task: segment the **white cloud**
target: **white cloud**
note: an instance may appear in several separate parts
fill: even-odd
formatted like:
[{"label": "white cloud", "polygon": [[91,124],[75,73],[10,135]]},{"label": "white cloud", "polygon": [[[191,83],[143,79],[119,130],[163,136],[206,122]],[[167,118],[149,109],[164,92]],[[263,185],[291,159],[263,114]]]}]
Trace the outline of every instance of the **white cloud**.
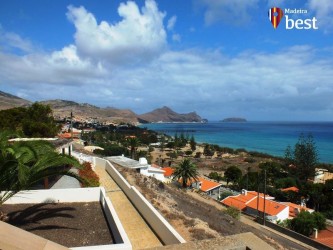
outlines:
[{"label": "white cloud", "polygon": [[[252,119],[278,119],[278,117],[294,119],[305,119],[313,115],[317,119],[328,119],[333,116],[333,86],[330,81],[333,77],[333,51],[329,49],[315,49],[309,46],[294,46],[272,53],[256,51],[245,51],[229,58],[218,50],[205,50],[193,49],[174,51],[166,49],[166,35],[163,23],[164,14],[160,12],[154,1],[147,1],[141,12],[135,3],[129,2],[120,6],[118,10],[122,20],[117,23],[111,24],[104,22],[97,24],[95,17],[82,7],[78,8],[71,7],[68,13],[76,28],[75,43],[65,46],[62,50],[45,53],[32,51],[23,55],[15,54],[0,50],[0,81],[2,89],[32,100],[51,99],[61,98],[103,106],[112,106],[122,108],[130,108],[139,113],[161,106],[167,105],[175,108],[179,112],[186,112],[195,110],[200,114],[210,119],[225,112],[232,115],[242,112],[253,115]],[[125,58],[137,58],[148,63],[114,63],[121,61],[121,53],[125,53]],[[133,42],[133,33],[143,35]],[[148,60],[145,51],[149,51],[150,56]],[[155,41],[154,36],[160,38]],[[173,39],[178,39],[174,34]]]},{"label": "white cloud", "polygon": [[27,39],[22,38],[22,37],[17,34],[11,32],[7,32],[2,29],[1,24],[0,27],[0,45],[5,46],[3,47],[7,50],[11,50],[16,49],[20,51],[21,52],[27,53],[31,52],[35,49],[31,42]]},{"label": "white cloud", "polygon": [[258,4],[259,0],[246,0],[248,1],[240,0],[213,0],[215,1],[207,0],[197,0],[198,4],[204,7],[205,11],[204,13],[205,21],[206,25],[210,25],[220,21],[235,25],[242,25],[246,24],[251,21],[253,15],[251,11],[256,9]]},{"label": "white cloud", "polygon": [[103,20],[98,24],[93,14],[88,12],[83,6],[77,8],[69,5],[67,15],[70,21],[73,22],[76,28],[75,39],[75,43],[77,47],[78,54],[96,60],[102,60],[108,62],[120,62],[147,61],[159,54],[164,48],[166,44],[166,33],[163,25],[163,21],[165,14],[159,11],[156,3],[151,0],[146,0],[144,7],[140,10],[135,2],[129,1],[126,3],[121,3],[118,9],[118,13],[122,20],[115,24],[111,24]]},{"label": "white cloud", "polygon": [[248,113],[259,114],[266,119],[275,119],[279,116],[303,119],[311,113],[321,115],[318,119],[332,114],[333,102],[333,87],[330,83],[333,78],[333,61],[330,56],[314,61],[320,51],[308,46],[294,46],[275,53],[245,52],[233,57],[226,57],[218,51],[187,50],[183,51],[166,51],[147,65],[132,67],[123,67],[111,72],[98,69],[97,65],[78,59],[71,47],[51,55],[49,61],[42,57],[11,57],[0,54],[0,76],[9,84],[13,84],[20,90],[21,96],[28,96],[39,99],[43,98],[50,99],[59,98],[91,103],[102,106],[112,106],[133,109],[139,113],[159,106],[168,105],[184,112],[195,110],[209,118],[216,116],[216,109],[231,113],[243,111]]},{"label": "white cloud", "polygon": [[321,29],[325,31],[329,31],[332,30],[333,26],[333,1],[329,0],[319,0],[321,1],[315,0],[308,0],[308,5],[309,9],[315,12],[315,17],[317,18],[318,22],[319,29]]},{"label": "white cloud", "polygon": [[173,30],[177,20],[177,16],[172,16],[168,21],[167,25],[167,29],[169,30]]}]

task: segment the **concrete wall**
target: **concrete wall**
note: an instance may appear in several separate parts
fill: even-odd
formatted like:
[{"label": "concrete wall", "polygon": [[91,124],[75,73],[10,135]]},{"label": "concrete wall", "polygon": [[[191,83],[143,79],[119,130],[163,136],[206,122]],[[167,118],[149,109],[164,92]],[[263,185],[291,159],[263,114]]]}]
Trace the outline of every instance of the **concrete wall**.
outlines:
[{"label": "concrete wall", "polygon": [[100,193],[100,188],[75,188],[71,189],[57,189],[37,190],[33,190],[21,191],[6,201],[5,204],[18,204],[31,203],[36,204],[34,203],[53,202],[88,202],[99,201]]},{"label": "concrete wall", "polygon": [[281,211],[277,216],[278,220],[282,221],[289,218],[289,206],[285,206],[287,207]]},{"label": "concrete wall", "polygon": [[135,187],[129,185],[129,184],[123,177],[114,167],[110,162],[104,159],[99,158],[95,158],[95,162],[96,166],[104,168],[123,191],[143,217],[146,220],[153,230],[165,245],[184,243],[185,241],[167,221],[158,212],[142,195]]},{"label": "concrete wall", "polygon": [[110,228],[114,237],[115,244],[109,245],[82,247],[70,248],[76,250],[93,250],[97,249],[102,250],[131,250],[132,248],[131,244],[123,227],[109,198],[105,194],[105,189],[98,187],[96,188],[88,188],[66,189],[55,189],[41,190],[21,191],[5,202],[5,204],[16,204],[29,203],[33,204],[42,203],[50,203],[54,202],[58,203],[69,202],[94,202],[98,201],[100,202],[107,220]]},{"label": "concrete wall", "polygon": [[[265,223],[266,226],[275,230],[279,232],[289,236],[298,240],[317,249],[326,250],[327,248],[327,250],[331,249],[331,248],[318,242],[313,240],[310,238],[296,232],[280,226],[271,222],[267,221]],[[261,219],[257,219],[259,223],[262,223],[264,221]]]}]

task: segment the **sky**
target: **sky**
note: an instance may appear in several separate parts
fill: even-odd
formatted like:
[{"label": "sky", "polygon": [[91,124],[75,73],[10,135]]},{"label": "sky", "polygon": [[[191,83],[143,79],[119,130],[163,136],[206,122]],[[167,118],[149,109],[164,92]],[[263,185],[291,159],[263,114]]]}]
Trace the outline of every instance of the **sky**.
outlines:
[{"label": "sky", "polygon": [[[111,107],[134,110],[138,115],[166,105],[179,113],[197,112],[203,119],[218,120],[228,117],[242,117],[254,121],[333,121],[333,0],[184,0],[180,1],[168,0],[125,1],[113,0],[56,0],[3,0],[0,4],[0,90],[33,101],[60,99],[92,104],[101,107]],[[279,7],[284,14],[276,30],[269,19],[268,10],[273,7]],[[286,13],[286,9],[297,10],[302,13]]]}]

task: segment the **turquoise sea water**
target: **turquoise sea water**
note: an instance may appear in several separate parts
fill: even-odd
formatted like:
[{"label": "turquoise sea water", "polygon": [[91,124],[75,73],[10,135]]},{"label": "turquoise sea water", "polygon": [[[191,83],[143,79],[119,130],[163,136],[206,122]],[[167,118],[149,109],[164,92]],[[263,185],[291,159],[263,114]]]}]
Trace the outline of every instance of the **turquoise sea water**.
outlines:
[{"label": "turquoise sea water", "polygon": [[310,133],[313,137],[316,144],[319,156],[319,162],[333,163],[333,122],[246,122],[242,123],[232,122],[210,122],[206,123],[165,123],[145,124],[140,126],[159,132],[173,136],[178,132],[178,136],[182,132],[194,136],[197,142],[204,142],[232,148],[243,148],[249,151],[254,151],[266,153],[277,156],[283,156],[286,148],[289,144],[293,147],[298,140],[300,134],[302,133],[306,135]]}]

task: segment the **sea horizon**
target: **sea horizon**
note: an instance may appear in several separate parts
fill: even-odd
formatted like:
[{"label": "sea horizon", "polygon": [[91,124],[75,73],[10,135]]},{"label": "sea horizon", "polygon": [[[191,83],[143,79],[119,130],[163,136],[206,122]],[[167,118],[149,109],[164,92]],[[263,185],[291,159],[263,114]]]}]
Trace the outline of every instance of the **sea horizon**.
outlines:
[{"label": "sea horizon", "polygon": [[216,144],[220,146],[236,149],[242,148],[248,151],[254,151],[279,157],[283,157],[286,149],[289,146],[293,147],[297,142],[301,134],[308,135],[312,135],[318,152],[319,163],[333,163],[333,121],[257,121],[235,122],[208,121],[207,123],[152,123],[139,125],[152,130],[172,136],[176,134],[184,133],[189,136],[193,135],[197,143],[203,143]]}]

